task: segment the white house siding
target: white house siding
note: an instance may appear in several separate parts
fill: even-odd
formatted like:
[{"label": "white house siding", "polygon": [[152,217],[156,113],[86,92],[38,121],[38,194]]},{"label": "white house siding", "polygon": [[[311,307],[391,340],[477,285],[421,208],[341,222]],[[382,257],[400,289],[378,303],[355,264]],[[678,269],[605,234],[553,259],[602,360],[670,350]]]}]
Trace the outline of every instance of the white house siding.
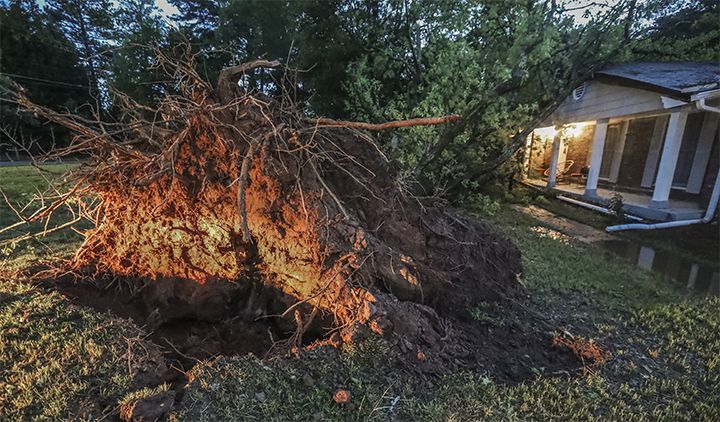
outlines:
[{"label": "white house siding", "polygon": [[589,81],[586,85],[584,95],[577,101],[571,95],[565,100],[550,118],[553,124],[567,124],[577,122],[583,122],[659,111],[664,109],[661,94],[650,91],[593,81]]}]

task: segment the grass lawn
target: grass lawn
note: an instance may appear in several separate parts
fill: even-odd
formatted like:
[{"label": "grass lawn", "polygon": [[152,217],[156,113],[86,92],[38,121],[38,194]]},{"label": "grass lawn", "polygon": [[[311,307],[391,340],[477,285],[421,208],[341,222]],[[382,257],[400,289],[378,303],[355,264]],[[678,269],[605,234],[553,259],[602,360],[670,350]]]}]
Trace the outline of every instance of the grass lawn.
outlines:
[{"label": "grass lawn", "polygon": [[[60,253],[66,253],[73,250],[82,237],[72,230],[66,230],[54,232],[45,237],[17,244],[7,242],[7,240],[21,235],[41,232],[44,225],[43,221],[23,225],[9,231],[0,234],[0,270],[7,270],[9,265],[16,267],[24,265],[28,259]],[[20,210],[34,198],[46,191],[49,185],[61,186],[65,180],[64,175],[78,164],[51,164],[41,166],[41,170],[31,166],[13,166],[0,168],[0,188],[16,210]],[[0,229],[15,223],[19,220],[15,213],[0,195]],[[60,208],[55,213],[50,223],[49,228],[67,221],[71,220],[71,215],[66,209]],[[40,207],[40,201],[35,201],[22,215],[29,215]]]},{"label": "grass lawn", "polygon": [[[170,419],[196,421],[239,420],[348,420],[464,421],[469,420],[619,420],[720,421],[720,298],[689,298],[652,273],[640,269],[597,248],[528,229],[537,222],[504,206],[490,219],[522,249],[525,268],[523,279],[531,294],[526,311],[555,331],[590,338],[611,354],[604,365],[576,373],[547,373],[544,368],[533,368],[537,376],[516,385],[499,382],[492,374],[464,371],[424,377],[398,369],[390,352],[381,341],[373,340],[342,350],[320,348],[295,356],[262,361],[252,356],[222,357],[196,364]],[[5,270],[0,287],[0,420],[66,420],[106,416],[115,420],[119,404],[161,385],[163,381],[147,375],[158,373],[157,350],[131,322],[73,306],[59,295],[9,279],[9,270],[45,255],[45,247],[15,248],[1,258]],[[500,309],[479,304],[474,311],[480,323],[497,324],[512,319]],[[55,238],[45,242],[59,253],[76,244],[77,238]],[[349,404],[338,405],[331,399],[336,388],[348,389],[352,398]],[[31,184],[25,180],[13,182],[15,196],[24,193]],[[3,186],[21,169],[0,169]]]},{"label": "grass lawn", "polygon": [[150,383],[160,383],[165,370],[163,356],[156,346],[143,340],[145,333],[128,321],[97,313],[71,305],[57,293],[49,293],[3,278],[0,289],[0,420],[45,420],[98,419],[115,413],[119,402],[124,396]]}]

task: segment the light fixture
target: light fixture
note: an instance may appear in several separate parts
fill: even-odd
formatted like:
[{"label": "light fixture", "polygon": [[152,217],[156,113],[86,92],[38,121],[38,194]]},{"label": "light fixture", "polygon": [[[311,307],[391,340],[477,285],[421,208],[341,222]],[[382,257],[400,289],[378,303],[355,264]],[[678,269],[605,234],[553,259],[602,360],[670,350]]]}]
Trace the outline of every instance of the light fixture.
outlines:
[{"label": "light fixture", "polygon": [[554,128],[556,127],[549,126],[549,127],[538,128],[534,130],[536,136],[542,139],[547,140],[552,140],[556,136],[558,131]]}]

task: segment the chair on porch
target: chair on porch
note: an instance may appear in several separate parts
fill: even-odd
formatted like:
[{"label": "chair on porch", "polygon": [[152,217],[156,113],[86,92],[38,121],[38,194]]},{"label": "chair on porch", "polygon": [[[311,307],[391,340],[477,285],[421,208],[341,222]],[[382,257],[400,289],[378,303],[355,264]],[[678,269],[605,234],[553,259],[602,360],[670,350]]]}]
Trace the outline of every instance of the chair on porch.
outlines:
[{"label": "chair on porch", "polygon": [[588,177],[589,171],[589,166],[582,166],[579,172],[574,172],[570,174],[570,180],[574,182],[578,185],[584,186],[586,183]]},{"label": "chair on porch", "polygon": [[[569,182],[567,177],[575,162],[572,160],[566,160],[564,167],[558,166],[556,176],[556,183]],[[550,173],[550,168],[547,168],[543,173],[545,177],[549,177]]]}]

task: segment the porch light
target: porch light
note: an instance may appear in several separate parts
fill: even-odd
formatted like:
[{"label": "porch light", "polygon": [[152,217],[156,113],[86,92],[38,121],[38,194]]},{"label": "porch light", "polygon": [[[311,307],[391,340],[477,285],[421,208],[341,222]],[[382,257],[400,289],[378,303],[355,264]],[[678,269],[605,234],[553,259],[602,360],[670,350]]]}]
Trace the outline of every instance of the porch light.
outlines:
[{"label": "porch light", "polygon": [[551,141],[560,133],[563,138],[567,139],[577,137],[582,134],[584,127],[585,127],[593,123],[583,122],[561,126],[560,130],[552,126],[544,127],[535,129],[534,133],[536,137],[547,141]]},{"label": "porch light", "polygon": [[579,136],[582,132],[583,127],[576,125],[568,125],[570,126],[566,126],[565,131],[566,136],[572,138]]},{"label": "porch light", "polygon": [[548,126],[550,127],[536,128],[535,131],[535,136],[542,139],[547,140],[552,140],[556,136],[558,131],[552,126]]}]

